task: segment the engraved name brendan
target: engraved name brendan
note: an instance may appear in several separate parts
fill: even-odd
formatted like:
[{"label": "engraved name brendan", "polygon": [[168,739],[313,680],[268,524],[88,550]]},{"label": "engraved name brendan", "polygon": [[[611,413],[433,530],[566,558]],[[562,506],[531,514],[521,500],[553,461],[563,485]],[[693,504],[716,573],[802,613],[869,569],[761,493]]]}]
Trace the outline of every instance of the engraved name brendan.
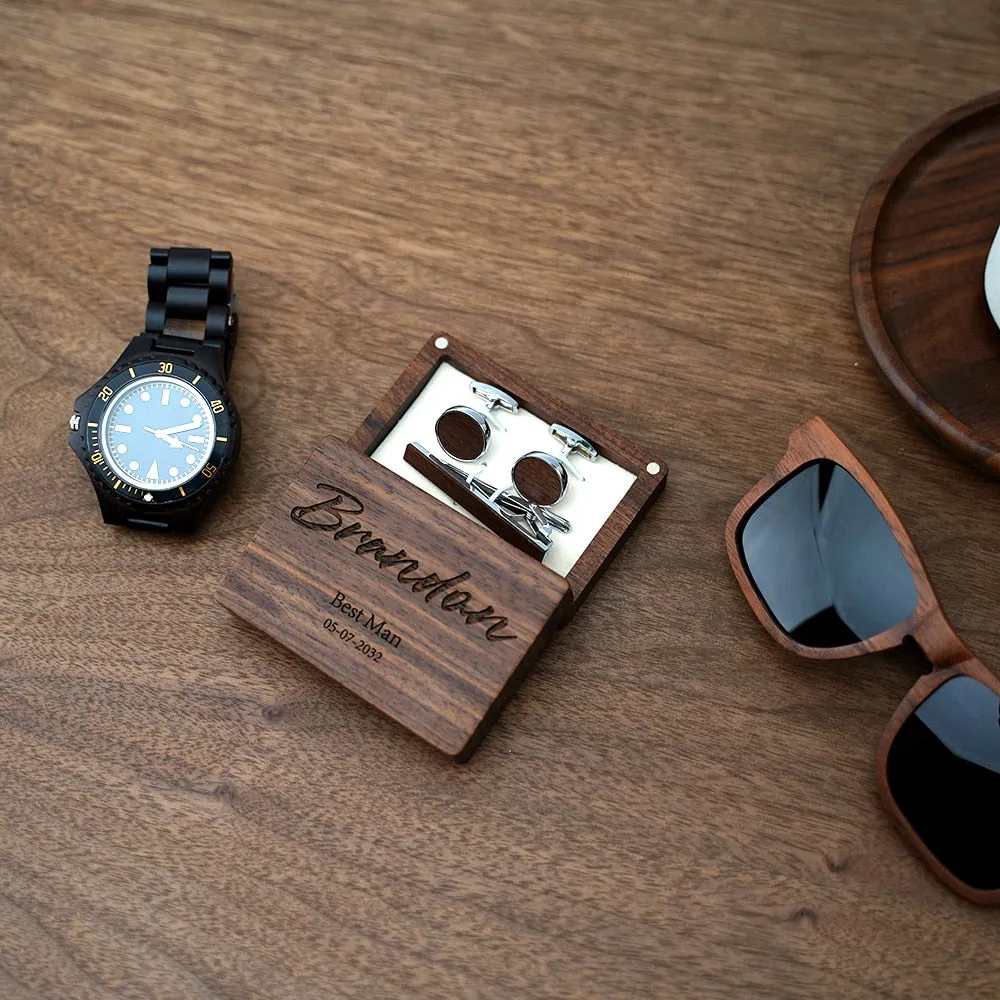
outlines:
[{"label": "engraved name brendan", "polygon": [[[290,512],[291,519],[306,529],[331,532],[336,540],[351,539],[355,553],[361,556],[370,555],[379,568],[393,568],[398,581],[416,594],[422,594],[426,603],[437,599],[442,609],[460,614],[468,625],[482,625],[485,629],[485,637],[489,642],[516,639],[516,635],[506,631],[509,619],[496,613],[492,605],[475,609],[474,605],[481,604],[472,593],[455,587],[471,578],[471,573],[466,571],[447,579],[441,579],[436,573],[420,574],[420,563],[403,549],[390,553],[389,544],[365,528],[359,520],[345,524],[345,515],[349,518],[362,514],[365,508],[360,500],[340,487],[319,482],[316,489],[328,491],[335,495],[314,504],[294,507]],[[321,513],[330,519],[319,520],[314,516]]]}]

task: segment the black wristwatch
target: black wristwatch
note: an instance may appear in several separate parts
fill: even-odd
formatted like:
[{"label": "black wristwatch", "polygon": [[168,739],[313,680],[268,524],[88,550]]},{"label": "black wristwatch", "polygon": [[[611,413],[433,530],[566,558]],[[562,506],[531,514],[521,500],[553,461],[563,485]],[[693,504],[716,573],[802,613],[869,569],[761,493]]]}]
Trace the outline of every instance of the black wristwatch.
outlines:
[{"label": "black wristwatch", "polygon": [[239,453],[240,424],[226,384],[238,330],[237,299],[232,291],[233,261],[231,252],[192,248],[153,248],[150,253],[147,282],[149,299],[144,331],[134,338],[107,373],[75,401],[68,441],[91,477],[105,522],[167,532],[193,532],[219,492]]}]

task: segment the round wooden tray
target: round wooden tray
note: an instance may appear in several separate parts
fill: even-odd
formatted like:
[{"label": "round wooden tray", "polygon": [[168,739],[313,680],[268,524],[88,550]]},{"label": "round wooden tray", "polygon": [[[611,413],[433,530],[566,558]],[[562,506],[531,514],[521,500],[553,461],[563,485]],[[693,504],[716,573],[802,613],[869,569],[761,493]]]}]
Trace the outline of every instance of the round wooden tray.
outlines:
[{"label": "round wooden tray", "polygon": [[1000,221],[1000,93],[994,93],[953,110],[908,140],[881,171],[862,203],[852,242],[851,283],[857,317],[866,342],[886,380],[938,438],[987,472],[1000,476],[1000,332],[988,309],[984,289],[985,263]]}]

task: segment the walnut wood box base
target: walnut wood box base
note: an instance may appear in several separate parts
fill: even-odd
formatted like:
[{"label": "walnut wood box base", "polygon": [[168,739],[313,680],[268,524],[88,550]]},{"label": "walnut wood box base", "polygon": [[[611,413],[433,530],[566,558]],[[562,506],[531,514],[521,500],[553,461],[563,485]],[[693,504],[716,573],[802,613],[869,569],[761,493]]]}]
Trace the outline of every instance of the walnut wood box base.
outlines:
[{"label": "walnut wood box base", "polygon": [[[273,508],[261,529],[222,582],[216,598],[225,606],[457,761],[467,761],[553,631],[568,619],[665,483],[667,468],[610,430],[575,413],[472,349],[444,337],[430,340],[348,444],[331,437],[322,442]],[[444,360],[514,393],[523,405],[544,420],[565,422],[594,442],[603,453],[637,478],[568,575],[562,576],[500,536],[448,506],[369,456]]]}]

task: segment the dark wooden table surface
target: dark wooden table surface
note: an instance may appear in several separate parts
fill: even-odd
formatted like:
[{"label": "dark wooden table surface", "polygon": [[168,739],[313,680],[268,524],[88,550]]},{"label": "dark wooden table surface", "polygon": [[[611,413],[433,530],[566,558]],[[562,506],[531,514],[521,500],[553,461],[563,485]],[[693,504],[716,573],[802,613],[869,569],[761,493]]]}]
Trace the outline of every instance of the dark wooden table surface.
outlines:
[{"label": "dark wooden table surface", "polygon": [[[734,503],[778,458],[794,424],[824,414],[872,469],[916,538],[952,621],[985,662],[1000,665],[998,488],[929,440],[881,385],[852,319],[846,265],[854,215],[871,177],[903,137],[952,105],[997,87],[1000,23],[991,0],[942,4],[707,0],[365,0],[358,2],[7,0],[0,16],[0,997],[223,997],[962,998],[1000,994],[999,915],[962,902],[934,880],[891,830],[873,788],[874,751],[885,722],[921,667],[902,654],[817,666],[782,653],[753,618],[727,566],[722,527]],[[666,458],[673,468],[665,495],[531,676],[470,765],[457,767],[222,610],[211,595],[265,510],[324,434],[348,436],[432,331],[463,336]],[[174,540],[103,527],[88,480],[64,440],[73,397],[103,373],[142,322],[149,245],[196,244],[233,249],[244,324],[230,384],[245,422],[244,455],[226,496],[196,539]]]}]

